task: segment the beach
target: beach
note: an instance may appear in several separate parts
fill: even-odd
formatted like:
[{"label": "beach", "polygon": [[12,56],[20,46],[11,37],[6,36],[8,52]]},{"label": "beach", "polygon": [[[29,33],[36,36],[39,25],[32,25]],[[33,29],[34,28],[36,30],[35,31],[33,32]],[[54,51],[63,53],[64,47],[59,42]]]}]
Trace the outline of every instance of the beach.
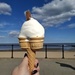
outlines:
[{"label": "beach", "polygon": [[[51,58],[62,58],[62,51],[60,50],[56,51],[47,51],[47,53],[44,51],[37,51],[36,54],[36,58],[46,58],[44,57]],[[12,52],[10,51],[0,51],[0,58],[11,58],[12,56]],[[25,51],[13,51],[13,58],[23,58],[25,53],[27,52]],[[75,51],[64,51],[64,58],[75,58]]]}]

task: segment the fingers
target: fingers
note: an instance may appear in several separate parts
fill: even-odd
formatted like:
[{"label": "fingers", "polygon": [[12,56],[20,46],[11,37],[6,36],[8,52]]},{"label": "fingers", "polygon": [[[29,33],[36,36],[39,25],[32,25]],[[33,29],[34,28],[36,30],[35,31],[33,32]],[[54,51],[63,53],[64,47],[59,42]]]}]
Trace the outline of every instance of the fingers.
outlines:
[{"label": "fingers", "polygon": [[33,70],[32,75],[39,75],[39,71],[35,70]]},{"label": "fingers", "polygon": [[35,69],[32,73],[32,75],[37,75],[39,72],[36,70]]},{"label": "fingers", "polygon": [[28,58],[26,52],[22,61],[23,64],[28,65]]},{"label": "fingers", "polygon": [[20,68],[24,68],[24,69],[28,68],[28,58],[26,52],[22,61],[18,67]]},{"label": "fingers", "polygon": [[[18,66],[20,70],[21,69],[23,71],[27,70],[26,71],[28,70],[29,72],[28,60],[27,54],[25,53],[24,57],[20,65]],[[34,68],[32,74],[33,75],[39,75],[39,70],[40,70],[39,66],[39,62],[36,58],[35,60]]]},{"label": "fingers", "polygon": [[37,59],[35,61],[34,69],[32,73],[32,75],[39,75],[39,69],[40,71],[39,64],[39,63]]},{"label": "fingers", "polygon": [[36,58],[35,61],[34,67],[37,67],[39,64],[39,62]]},{"label": "fingers", "polygon": [[36,58],[34,66],[34,70],[40,71],[38,70],[40,70],[39,66],[39,62]]}]

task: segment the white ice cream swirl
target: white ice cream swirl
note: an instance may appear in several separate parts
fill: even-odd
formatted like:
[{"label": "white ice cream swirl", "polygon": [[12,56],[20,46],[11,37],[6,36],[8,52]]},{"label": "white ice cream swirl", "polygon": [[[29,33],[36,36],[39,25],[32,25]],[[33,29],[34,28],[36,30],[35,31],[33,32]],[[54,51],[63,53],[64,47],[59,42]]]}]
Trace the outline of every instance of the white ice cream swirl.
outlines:
[{"label": "white ice cream swirl", "polygon": [[45,34],[44,28],[38,21],[32,18],[30,18],[30,20],[24,22],[21,29],[19,36],[19,38],[33,38],[40,37],[44,37],[44,32]]}]

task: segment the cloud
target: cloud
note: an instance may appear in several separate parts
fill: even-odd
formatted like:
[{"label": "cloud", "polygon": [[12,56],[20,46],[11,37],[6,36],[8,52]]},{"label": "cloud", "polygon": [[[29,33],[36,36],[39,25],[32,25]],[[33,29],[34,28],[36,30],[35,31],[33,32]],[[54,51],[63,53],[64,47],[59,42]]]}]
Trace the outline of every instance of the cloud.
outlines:
[{"label": "cloud", "polygon": [[8,30],[0,30],[1,34],[2,33],[8,32]]},{"label": "cloud", "polygon": [[32,16],[38,20],[40,20],[44,26],[52,26],[50,27],[56,26],[67,21],[70,21],[72,16],[75,16],[75,0],[53,0],[53,1],[43,5],[42,7],[33,7],[32,10]]},{"label": "cloud", "polygon": [[9,32],[9,36],[14,37],[18,37],[19,33],[18,31],[14,30]]},{"label": "cloud", "polygon": [[0,22],[0,28],[5,28],[3,27],[7,26],[16,25],[14,23],[4,22]]},{"label": "cloud", "polygon": [[70,24],[69,23],[68,28],[75,28],[75,23],[74,24]]},{"label": "cloud", "polygon": [[0,14],[7,15],[11,15],[11,10],[12,12],[11,6],[6,3],[0,3]]},{"label": "cloud", "polygon": [[5,38],[5,36],[0,36],[0,38]]},{"label": "cloud", "polygon": [[1,22],[0,24],[0,28],[2,28],[7,25],[9,24],[5,22]]},{"label": "cloud", "polygon": [[64,26],[59,27],[59,29],[68,29],[75,28],[75,23],[71,23],[73,24],[69,24]]}]

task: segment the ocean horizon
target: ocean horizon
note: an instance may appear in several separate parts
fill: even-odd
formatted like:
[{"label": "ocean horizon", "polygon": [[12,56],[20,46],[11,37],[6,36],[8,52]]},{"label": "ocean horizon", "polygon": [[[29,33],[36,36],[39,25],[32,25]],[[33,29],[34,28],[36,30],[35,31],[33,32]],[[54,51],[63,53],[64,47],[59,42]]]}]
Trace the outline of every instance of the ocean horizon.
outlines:
[{"label": "ocean horizon", "polygon": [[[20,46],[18,45],[20,44],[0,44],[0,51],[6,50],[6,51],[10,50],[11,52],[12,48],[13,46],[13,50],[21,50]],[[44,44],[43,49],[44,51],[46,48],[46,46],[48,51],[53,50],[61,50],[62,48],[61,44],[63,43],[54,43],[50,44],[52,43],[46,43],[48,44]],[[64,44],[64,50],[75,50],[75,44],[72,43],[72,46],[71,43],[67,43],[65,44],[64,42],[63,46]]]}]

